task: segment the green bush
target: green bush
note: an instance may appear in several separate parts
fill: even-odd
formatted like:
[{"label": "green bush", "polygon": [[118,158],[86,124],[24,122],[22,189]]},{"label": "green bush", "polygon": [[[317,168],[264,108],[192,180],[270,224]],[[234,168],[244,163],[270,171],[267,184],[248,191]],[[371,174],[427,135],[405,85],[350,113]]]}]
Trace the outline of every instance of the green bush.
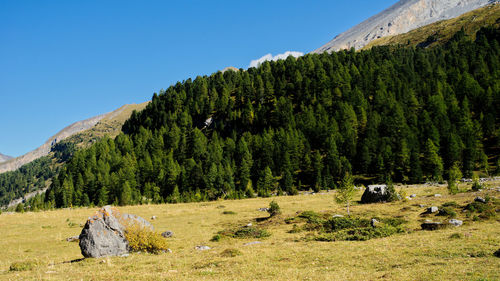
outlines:
[{"label": "green bush", "polygon": [[439,209],[439,211],[438,215],[441,216],[446,216],[450,218],[455,218],[457,217],[457,213],[450,207],[443,207]]},{"label": "green bush", "polygon": [[154,231],[149,228],[136,225],[128,227],[125,232],[125,236],[129,244],[131,251],[138,252],[147,252],[151,253],[158,254],[168,249],[166,239],[162,237],[160,233]]},{"label": "green bush", "polygon": [[328,220],[323,223],[324,231],[327,232],[333,232],[345,229],[359,228],[370,227],[370,220],[366,219],[355,218],[337,217],[336,218],[332,218]]},{"label": "green bush", "polygon": [[225,257],[234,257],[242,255],[242,252],[236,249],[231,248],[223,251],[220,255],[220,256]]},{"label": "green bush", "polygon": [[210,240],[210,241],[215,242],[219,242],[222,238],[223,237],[219,234],[215,234]]},{"label": "green bush", "polygon": [[460,233],[454,233],[450,235],[449,238],[452,239],[459,239],[463,238],[463,235]]},{"label": "green bush", "polygon": [[268,212],[270,215],[272,217],[276,215],[281,214],[281,210],[280,207],[277,202],[273,200],[274,201],[271,201],[269,205]]},{"label": "green bush", "polygon": [[448,202],[447,202],[443,204],[442,203],[442,207],[451,207],[456,208],[461,207],[454,201],[450,201]]},{"label": "green bush", "polygon": [[37,261],[31,260],[29,261],[15,262],[11,264],[9,270],[12,271],[26,271],[31,270],[39,265],[39,262]]},{"label": "green bush", "polygon": [[370,239],[386,237],[390,236],[397,233],[403,232],[402,228],[385,225],[381,227],[363,227],[343,229],[339,231],[331,233],[321,234],[314,238],[319,241],[365,241]]},{"label": "green bush", "polygon": [[234,238],[261,238],[270,236],[270,235],[266,230],[255,227],[242,227],[235,231],[233,235],[231,236]]},{"label": "green bush", "polygon": [[241,227],[234,229],[228,229],[220,231],[215,235],[212,237],[211,241],[220,241],[223,237],[227,237],[243,239],[250,238],[262,238],[270,236],[270,233],[263,229],[257,227],[251,226],[243,226],[245,227]]}]

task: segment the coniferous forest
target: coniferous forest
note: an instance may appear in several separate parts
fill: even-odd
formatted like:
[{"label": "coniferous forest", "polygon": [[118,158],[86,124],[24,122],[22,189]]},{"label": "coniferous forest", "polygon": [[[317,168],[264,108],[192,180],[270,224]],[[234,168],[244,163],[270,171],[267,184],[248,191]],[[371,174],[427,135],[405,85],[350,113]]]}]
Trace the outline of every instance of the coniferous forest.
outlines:
[{"label": "coniferous forest", "polygon": [[116,139],[105,138],[89,148],[76,152],[54,180],[43,200],[46,207],[116,204],[124,205],[151,202],[180,202],[263,196],[274,194],[295,194],[300,190],[334,189],[346,173],[353,174],[361,183],[390,181],[408,183],[447,180],[449,169],[458,166],[465,177],[471,177],[474,170],[489,175],[498,173],[500,145],[500,31],[493,28],[482,28],[473,41],[462,32],[457,33],[447,44],[430,49],[407,47],[378,47],[365,51],[342,51],[330,54],[309,54],[302,57],[264,63],[259,67],[246,70],[221,72],[180,82],[156,94],[145,110],[133,113]]}]

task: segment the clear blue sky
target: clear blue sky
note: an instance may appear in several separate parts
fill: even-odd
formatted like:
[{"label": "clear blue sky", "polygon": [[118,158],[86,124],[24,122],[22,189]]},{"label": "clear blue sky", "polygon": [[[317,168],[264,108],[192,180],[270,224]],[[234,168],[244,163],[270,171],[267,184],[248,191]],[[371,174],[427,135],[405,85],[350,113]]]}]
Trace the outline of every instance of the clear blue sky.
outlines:
[{"label": "clear blue sky", "polygon": [[159,1],[45,0],[0,0],[0,153],[19,156],[37,147],[64,127],[74,122],[113,110],[126,103],[139,103],[150,99],[153,93],[180,80],[212,73],[229,66],[246,69],[251,61],[270,53],[274,55],[288,51],[309,52],[319,47],[340,33],[397,2],[397,0],[349,0],[309,1],[279,0],[257,1]]}]

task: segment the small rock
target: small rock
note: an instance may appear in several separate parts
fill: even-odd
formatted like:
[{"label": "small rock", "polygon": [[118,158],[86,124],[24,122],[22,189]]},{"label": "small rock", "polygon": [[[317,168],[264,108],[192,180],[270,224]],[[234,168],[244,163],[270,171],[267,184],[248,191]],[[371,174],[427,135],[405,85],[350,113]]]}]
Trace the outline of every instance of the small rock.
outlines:
[{"label": "small rock", "polygon": [[77,236],[74,236],[66,238],[66,241],[69,242],[74,242],[79,241],[79,235],[75,235]]},{"label": "small rock", "polygon": [[341,218],[345,216],[338,214],[336,214],[331,217],[333,218]]},{"label": "small rock", "polygon": [[200,246],[196,246],[195,249],[198,250],[202,251],[205,250],[210,250],[211,248],[211,247],[204,245],[198,245]]},{"label": "small rock", "polygon": [[439,194],[434,194],[434,197],[441,197],[443,195]]},{"label": "small rock", "polygon": [[478,198],[477,196],[474,200],[475,202],[486,203],[486,200],[483,198],[478,196]]},{"label": "small rock", "polygon": [[449,222],[450,224],[455,226],[457,227],[462,225],[463,223],[463,221],[456,219],[453,219],[449,220]]},{"label": "small rock", "polygon": [[172,250],[168,248],[169,249],[163,250],[163,253],[172,253]]},{"label": "small rock", "polygon": [[253,224],[252,223],[248,223],[245,227],[251,227]]},{"label": "small rock", "polygon": [[440,222],[425,222],[421,224],[421,228],[424,230],[427,230],[432,231],[444,228],[444,225]]},{"label": "small rock", "polygon": [[435,213],[439,211],[438,207],[434,206],[427,208],[427,213]]},{"label": "small rock", "polygon": [[414,198],[418,195],[415,194],[412,194],[411,193],[410,198]]},{"label": "small rock", "polygon": [[265,212],[266,212],[270,209],[268,208],[259,208],[258,211]]},{"label": "small rock", "polygon": [[252,245],[260,244],[263,242],[257,241],[252,241],[254,242],[249,242],[244,244],[243,246],[247,246]]},{"label": "small rock", "polygon": [[426,207],[427,206],[423,204],[419,204],[419,207],[422,208]]},{"label": "small rock", "polygon": [[377,227],[380,223],[379,221],[373,218],[371,220],[371,226],[373,227]]},{"label": "small rock", "polygon": [[161,234],[164,238],[169,238],[173,237],[174,233],[171,231],[166,231]]},{"label": "small rock", "polygon": [[156,216],[152,216],[151,219],[152,220],[156,220],[158,218]]},{"label": "small rock", "polygon": [[406,197],[405,198],[405,199],[410,200],[412,200],[412,198],[408,196]]}]

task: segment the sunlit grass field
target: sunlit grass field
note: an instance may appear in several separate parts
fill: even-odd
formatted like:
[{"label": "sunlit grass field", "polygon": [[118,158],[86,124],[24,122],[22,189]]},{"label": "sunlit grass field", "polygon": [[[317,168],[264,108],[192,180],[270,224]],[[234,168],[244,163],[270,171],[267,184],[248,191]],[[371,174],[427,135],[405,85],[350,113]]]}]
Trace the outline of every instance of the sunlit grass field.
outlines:
[{"label": "sunlit grass field", "polygon": [[[407,233],[366,241],[317,242],[304,239],[306,232],[289,233],[293,226],[284,222],[286,218],[296,216],[298,212],[308,210],[324,213],[346,215],[346,210],[334,201],[334,192],[310,195],[196,203],[118,207],[122,211],[139,215],[149,220],[154,215],[158,219],[151,221],[158,231],[172,230],[175,236],[167,241],[172,252],[156,255],[144,253],[133,253],[126,257],[117,257],[80,260],[82,256],[77,242],[66,242],[66,238],[79,234],[84,223],[97,209],[84,208],[17,214],[1,213],[0,218],[0,280],[380,280],[500,280],[500,259],[492,254],[500,248],[500,224],[497,217],[489,220],[475,221],[466,217],[464,212],[458,212],[458,219],[464,220],[464,225],[436,231],[421,231],[420,224],[426,219],[420,215],[426,208],[418,205],[437,206],[453,200],[463,207],[477,196],[499,197],[500,192],[493,190],[460,193],[456,195],[449,195],[445,186],[421,186],[403,187],[407,195],[416,194],[414,200],[365,205],[355,204],[351,208],[351,215],[358,217],[401,217],[409,222],[405,225]],[[271,233],[270,237],[259,239],[245,239],[225,238],[216,243],[209,240],[219,231],[230,227],[241,226],[249,223],[261,226]],[[255,220],[269,215],[257,209],[267,207],[272,199],[278,201],[283,215],[260,223]],[[19,262],[30,266],[17,270],[11,270],[12,266]],[[232,257],[222,253],[228,248],[239,254]],[[213,249],[200,251],[194,248],[198,245],[207,245]],[[263,243],[250,245],[243,244],[257,240]],[[446,218],[431,216],[433,220],[446,220]],[[492,187],[498,187],[500,183],[487,183]],[[359,191],[355,200],[359,200],[362,195]],[[453,233],[460,238],[449,238]],[[222,214],[231,210],[234,214]],[[437,192],[442,197],[434,197]]]}]

